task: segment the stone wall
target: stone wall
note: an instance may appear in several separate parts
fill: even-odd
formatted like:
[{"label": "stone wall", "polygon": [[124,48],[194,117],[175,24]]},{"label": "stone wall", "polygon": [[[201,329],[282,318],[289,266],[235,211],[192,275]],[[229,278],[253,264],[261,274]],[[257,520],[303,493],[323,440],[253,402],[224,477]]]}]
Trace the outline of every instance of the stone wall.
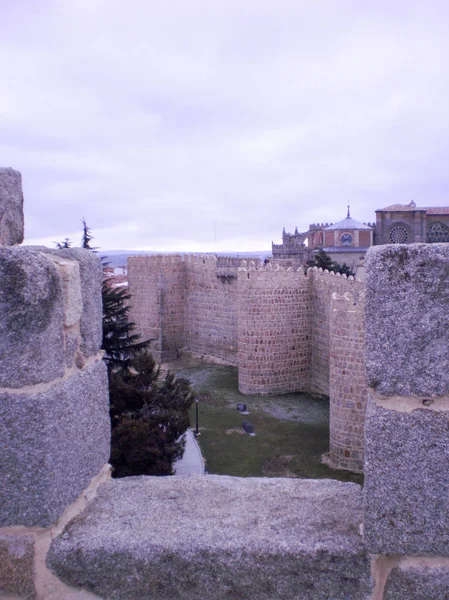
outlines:
[{"label": "stone wall", "polygon": [[374,572],[379,574],[376,597],[388,599],[419,598],[430,600],[449,596],[449,432],[448,428],[449,410],[449,244],[381,245],[370,250],[367,256],[368,279],[366,293],[366,369],[369,388],[366,421],[364,528],[366,548],[375,556]]},{"label": "stone wall", "polygon": [[237,307],[238,295],[237,266],[241,261],[225,257],[218,258],[212,255],[204,256],[186,256],[186,346],[191,352],[233,365],[237,365]]},{"label": "stone wall", "polygon": [[298,271],[277,266],[273,268],[270,263],[264,267],[242,264],[239,273],[238,340],[238,360],[239,388],[242,393],[263,394],[273,393],[278,394],[308,389],[310,380],[311,312],[309,284],[302,268]]},{"label": "stone wall", "polygon": [[[53,250],[41,247],[20,247],[16,245],[2,245],[0,251],[0,591],[23,594],[27,598],[35,598],[36,545],[50,542],[52,529],[68,507],[75,502],[102,470],[110,455],[110,430],[107,374],[100,349],[102,339],[101,306],[102,267],[98,258],[90,251],[78,249]],[[23,240],[22,190],[20,174],[11,169],[0,169],[0,240],[15,244]]]},{"label": "stone wall", "polygon": [[0,246],[13,245],[22,243],[24,234],[23,201],[22,181],[20,173],[11,168],[0,168]]},{"label": "stone wall", "polygon": [[[363,426],[366,403],[361,389],[363,351],[347,337],[336,335],[334,349],[331,349],[331,294],[350,294],[357,299],[363,291],[363,282],[313,267],[305,276],[303,267],[288,266],[289,260],[270,260],[266,265],[259,261],[242,261],[233,257],[200,256],[167,256],[133,257],[129,259],[129,275],[132,307],[131,316],[144,338],[153,338],[152,351],[160,361],[176,358],[182,348],[206,358],[237,366],[239,373],[239,386],[241,393],[276,394],[303,391],[331,397],[333,413],[339,416],[332,433],[330,460],[334,467],[360,470],[363,463]],[[333,372],[339,381],[331,385],[330,357],[332,352],[340,362]],[[349,313],[340,317],[341,322],[336,330],[353,324]],[[348,388],[342,369],[355,378]],[[342,423],[346,415],[351,423]]]},{"label": "stone wall", "polygon": [[185,321],[186,291],[186,272],[184,259],[181,255],[159,256],[134,256],[128,258],[128,272],[129,288],[132,294],[132,298],[130,302],[130,320],[136,324],[137,330],[141,335],[143,340],[153,339],[150,348],[156,359],[161,362],[177,358],[181,349],[185,347],[186,343]]},{"label": "stone wall", "polygon": [[355,287],[341,295],[334,293],[332,297],[330,327],[330,445],[329,462],[330,466],[363,473],[364,455],[364,427],[366,407],[367,389],[365,370],[365,293]]},{"label": "stone wall", "polygon": [[330,344],[331,302],[333,293],[341,295],[347,293],[359,295],[363,292],[364,284],[359,280],[315,267],[308,270],[308,276],[311,280],[312,324],[311,369],[310,392],[330,396],[330,357],[331,351]]},{"label": "stone wall", "polygon": [[[364,499],[359,485],[328,480],[301,480],[207,476],[187,478],[136,477],[111,482],[104,462],[110,449],[105,372],[98,352],[101,327],[100,270],[97,258],[87,251],[0,247],[0,470],[0,595],[13,594],[25,600],[132,599],[150,597],[162,600],[224,600],[230,598],[273,600],[439,600],[449,597],[449,513],[448,509],[449,435],[449,344],[449,244],[376,247],[369,251],[366,299],[366,369],[369,388],[366,434]],[[254,295],[255,312],[282,304],[298,326],[293,335],[305,330],[306,312],[298,314],[297,300],[312,280],[292,271],[257,269],[252,265],[238,271],[246,292]],[[349,344],[356,358],[363,352],[361,320],[363,298],[347,292],[334,296],[331,311],[331,375],[349,367],[354,377],[359,373],[356,359],[349,366],[339,362],[332,351]],[[248,315],[249,332],[258,328],[257,314]],[[337,380],[334,399],[338,399],[344,380]],[[258,304],[259,286],[266,277],[267,285]],[[286,325],[279,329],[279,337],[286,335]]]},{"label": "stone wall", "polygon": [[91,252],[78,249],[57,251],[40,248],[2,247],[0,251],[0,409],[1,471],[8,474],[0,479],[0,525],[47,526],[56,521],[67,505],[74,501],[108,460],[110,429],[108,411],[107,374],[100,352],[101,338],[101,265],[99,259]]}]

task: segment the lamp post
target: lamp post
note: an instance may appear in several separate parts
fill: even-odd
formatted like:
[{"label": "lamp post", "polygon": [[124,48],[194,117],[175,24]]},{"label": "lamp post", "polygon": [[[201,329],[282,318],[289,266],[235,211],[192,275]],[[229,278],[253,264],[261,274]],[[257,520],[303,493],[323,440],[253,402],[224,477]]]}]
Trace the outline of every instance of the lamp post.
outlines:
[{"label": "lamp post", "polygon": [[195,398],[196,408],[196,424],[195,437],[198,437],[199,433],[198,413],[199,399],[198,397],[197,397]]}]

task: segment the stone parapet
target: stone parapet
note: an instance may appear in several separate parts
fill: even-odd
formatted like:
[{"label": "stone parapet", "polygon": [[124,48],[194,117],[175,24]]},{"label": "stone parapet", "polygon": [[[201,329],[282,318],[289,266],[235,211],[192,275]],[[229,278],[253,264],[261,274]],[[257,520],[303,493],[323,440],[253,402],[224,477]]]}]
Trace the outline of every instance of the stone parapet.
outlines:
[{"label": "stone parapet", "polygon": [[448,471],[449,467],[449,438],[448,433],[449,397],[433,400],[433,406],[427,406],[427,398],[382,398],[370,390],[366,420],[365,495],[365,537],[368,549],[376,554],[426,555],[449,556],[449,512],[447,507],[449,495]]},{"label": "stone parapet", "polygon": [[19,244],[23,242],[24,232],[23,199],[22,182],[21,174],[17,171],[11,168],[0,168],[0,246],[6,246]]},{"label": "stone parapet", "polygon": [[103,598],[127,599],[156,598],[160,600],[218,600],[228,598],[278,600],[368,600],[371,596],[370,561],[364,550],[359,528],[361,517],[361,489],[358,485],[329,481],[193,476],[189,478],[160,478],[136,477],[113,481],[99,488],[97,497],[85,511],[81,519],[75,519],[52,544],[47,561],[50,568],[66,584],[93,592]]},{"label": "stone parapet", "polygon": [[412,560],[404,560],[397,565],[390,573],[386,583],[383,600],[443,600],[449,596],[449,561],[430,561],[423,558]]},{"label": "stone parapet", "polygon": [[370,274],[366,282],[367,290],[366,310],[369,317],[366,324],[367,332],[367,360],[366,364],[368,385],[384,396],[405,395],[439,396],[449,393],[449,346],[447,342],[449,327],[449,291],[448,278],[449,244],[395,244],[371,248],[367,253],[366,267]]},{"label": "stone parapet", "polygon": [[415,600],[445,597],[449,591],[449,513],[448,508],[449,486],[449,442],[448,429],[449,407],[449,348],[447,341],[449,306],[449,244],[413,244],[377,247],[369,250],[367,257],[368,274],[366,296],[366,362],[369,387],[365,432],[364,538],[367,549],[378,556],[375,562],[389,561],[391,556],[397,556],[400,562],[378,588],[377,598],[391,599],[408,598]]},{"label": "stone parapet", "polygon": [[82,370],[74,369],[64,377],[48,386],[31,386],[14,393],[0,389],[0,428],[2,477],[0,481],[0,526],[13,525],[37,525],[44,527],[54,523],[62,512],[81,492],[109,459],[109,450],[110,427],[108,411],[108,384],[105,364],[100,360],[85,366]]},{"label": "stone parapet", "polygon": [[[57,267],[50,258],[37,251],[20,247],[0,248],[0,339],[0,387],[16,388],[48,382],[62,377],[64,373],[64,322],[65,298],[63,281]],[[80,285],[78,272],[78,290]]]},{"label": "stone parapet", "polygon": [[108,460],[110,432],[108,409],[108,385],[106,371],[99,349],[101,341],[101,268],[99,259],[88,250],[53,251],[41,248],[0,247],[0,414],[0,526],[14,525],[47,526],[54,522]]}]

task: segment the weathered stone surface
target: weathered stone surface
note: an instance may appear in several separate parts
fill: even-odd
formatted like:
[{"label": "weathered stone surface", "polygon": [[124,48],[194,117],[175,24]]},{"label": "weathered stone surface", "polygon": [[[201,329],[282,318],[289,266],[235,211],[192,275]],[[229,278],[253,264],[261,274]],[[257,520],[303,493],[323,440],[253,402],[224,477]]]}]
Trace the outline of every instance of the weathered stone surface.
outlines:
[{"label": "weathered stone surface", "polygon": [[82,304],[81,287],[79,263],[76,261],[64,259],[64,258],[51,255],[51,258],[56,265],[63,283],[64,301],[64,317],[65,315],[64,325],[68,327],[72,326],[80,320],[82,313]]},{"label": "weathered stone surface", "polygon": [[388,245],[369,248],[366,259],[367,278],[366,303],[366,344],[368,385],[385,395],[443,395],[449,393],[449,345],[447,341],[449,326],[449,244],[412,244],[408,245]]},{"label": "weathered stone surface", "polygon": [[50,249],[41,247],[41,251],[47,253],[70,260],[77,261],[79,265],[81,282],[82,310],[80,326],[81,330],[81,350],[86,357],[92,356],[98,353],[102,342],[102,305],[101,290],[103,275],[102,267],[99,257],[91,251],[79,248],[61,249]]},{"label": "weathered stone surface", "polygon": [[108,408],[107,379],[105,364],[99,361],[45,391],[38,393],[0,393],[0,506],[0,526],[15,525],[34,525],[47,526],[53,523],[67,506],[76,499],[109,458],[110,426]]},{"label": "weathered stone surface", "polygon": [[79,339],[79,335],[73,332],[68,332],[65,336],[65,367],[70,368],[75,364],[75,358],[78,347]]},{"label": "weathered stone surface", "polygon": [[136,477],[113,481],[101,487],[95,500],[52,544],[46,563],[65,582],[111,599],[127,599],[156,598],[160,600],[217,600],[230,598],[268,600],[330,600],[361,600],[368,598],[371,587],[369,559],[364,551],[359,530],[361,515],[361,491],[358,485],[329,481],[193,476],[189,478],[157,477]]},{"label": "weathered stone surface", "polygon": [[19,595],[27,600],[31,600],[35,598],[34,575],[34,541],[31,535],[12,535],[0,533],[0,598],[2,592]]},{"label": "weathered stone surface", "polygon": [[368,551],[375,554],[430,555],[449,556],[449,513],[448,509],[449,487],[449,459],[448,412],[439,412],[423,409],[408,413],[389,410],[376,405],[369,398],[366,422],[365,474],[364,497],[365,514],[364,525],[365,543]]},{"label": "weathered stone surface", "polygon": [[422,567],[422,568],[409,568],[401,566],[392,570],[385,587],[383,600],[441,600],[449,598],[449,568]]},{"label": "weathered stone surface", "polygon": [[22,243],[24,234],[23,197],[21,173],[11,168],[0,168],[0,246],[5,245],[12,245]]},{"label": "weathered stone surface", "polygon": [[27,248],[0,248],[0,387],[16,387],[50,381],[62,376],[64,371],[63,344],[64,304],[61,279],[54,264],[38,251]]}]

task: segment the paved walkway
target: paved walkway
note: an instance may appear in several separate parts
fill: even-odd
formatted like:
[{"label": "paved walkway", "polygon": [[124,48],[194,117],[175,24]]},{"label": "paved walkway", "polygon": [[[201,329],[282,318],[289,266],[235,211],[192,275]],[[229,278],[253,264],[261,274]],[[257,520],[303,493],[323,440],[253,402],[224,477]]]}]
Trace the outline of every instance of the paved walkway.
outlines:
[{"label": "paved walkway", "polygon": [[174,466],[176,476],[190,476],[195,474],[204,475],[204,461],[198,444],[193,434],[192,430],[189,429],[184,435],[186,439],[186,444],[183,458],[177,461]]}]

